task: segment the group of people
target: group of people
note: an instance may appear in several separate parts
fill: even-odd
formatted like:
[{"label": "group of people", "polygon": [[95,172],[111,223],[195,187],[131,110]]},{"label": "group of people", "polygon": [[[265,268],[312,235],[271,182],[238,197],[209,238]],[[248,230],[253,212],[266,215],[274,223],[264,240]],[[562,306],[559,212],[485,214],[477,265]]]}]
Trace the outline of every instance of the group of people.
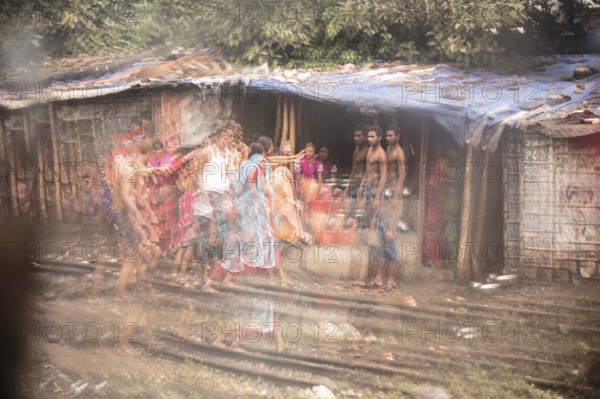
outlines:
[{"label": "group of people", "polygon": [[317,156],[316,147],[313,142],[308,142],[304,148],[304,155],[294,163],[294,175],[297,189],[302,199],[306,199],[311,197],[309,186],[311,183],[317,187],[330,180],[336,178],[338,170],[336,164],[329,159],[329,148],[325,146],[321,146]]},{"label": "group of people", "polygon": [[[228,122],[206,138],[202,144],[187,154],[181,154],[178,138],[173,137],[163,142],[151,138],[151,122],[146,114],[141,119],[133,118],[131,130],[115,137],[108,159],[106,184],[103,189],[103,202],[106,214],[121,244],[122,268],[117,285],[117,298],[121,300],[134,269],[139,282],[149,282],[149,275],[161,256],[168,253],[177,254],[171,261],[173,279],[181,284],[185,282],[189,265],[194,258],[200,264],[205,283],[202,288],[205,292],[217,292],[213,287],[215,280],[230,284],[232,276],[261,270],[270,276],[277,271],[282,284],[286,284],[278,241],[301,241],[306,237],[297,200],[310,198],[307,181],[319,185],[337,175],[337,166],[329,160],[329,149],[321,146],[318,156],[314,143],[309,143],[296,155],[273,155],[274,146],[271,138],[263,136],[248,146],[242,141],[243,133],[240,125],[234,121]],[[399,142],[400,129],[393,124],[384,131],[378,126],[357,126],[354,132],[355,147],[349,185],[341,194],[354,199],[355,208],[363,211],[362,226],[376,230],[378,253],[376,271],[367,277],[366,287],[395,287],[400,258],[397,249],[397,228],[402,212],[402,194],[405,171],[405,156]],[[95,284],[102,272],[100,264],[94,279]],[[208,275],[208,265],[213,265],[212,274]],[[386,149],[381,146],[384,139],[387,144]]]},{"label": "group of people", "polygon": [[[304,235],[295,200],[294,176],[285,165],[298,161],[304,156],[304,151],[292,156],[273,156],[273,140],[263,136],[249,146],[242,142],[242,129],[234,120],[219,128],[198,147],[185,155],[179,152],[179,143],[176,137],[169,138],[164,144],[158,140],[151,141],[149,132],[133,119],[131,131],[114,137],[108,160],[103,196],[105,215],[119,240],[122,268],[117,285],[117,298],[121,300],[134,269],[138,281],[148,283],[151,271],[161,256],[171,253],[177,254],[172,261],[174,280],[185,283],[188,266],[193,258],[197,259],[205,278],[204,291],[215,292],[212,283],[218,279],[228,283],[234,274],[263,270],[270,275],[277,270],[282,284],[286,284],[281,257],[277,248],[277,240],[298,241]],[[94,293],[103,270],[99,264],[94,277]],[[208,263],[214,266],[212,274],[207,276]]]},{"label": "group of people", "polygon": [[[384,132],[379,126],[357,126],[354,131],[355,150],[353,156],[353,162],[349,185],[345,194],[356,199],[358,208],[362,210],[362,227],[374,229],[377,235],[377,256],[375,272],[368,275],[365,284],[365,288],[382,288],[391,289],[395,288],[398,270],[400,265],[400,257],[397,249],[398,239],[398,225],[401,219],[403,206],[402,196],[405,173],[405,154],[400,145],[400,128],[395,125],[388,126]],[[383,139],[388,146],[384,150],[382,146]]]}]

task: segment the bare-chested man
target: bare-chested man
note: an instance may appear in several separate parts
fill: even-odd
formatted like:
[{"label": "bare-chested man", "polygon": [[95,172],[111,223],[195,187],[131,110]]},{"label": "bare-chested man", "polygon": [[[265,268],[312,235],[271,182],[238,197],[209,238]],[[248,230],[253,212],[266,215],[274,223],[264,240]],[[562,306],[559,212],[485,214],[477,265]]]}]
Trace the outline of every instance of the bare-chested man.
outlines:
[{"label": "bare-chested man", "polygon": [[[379,207],[381,197],[386,180],[386,156],[385,152],[381,146],[382,132],[381,128],[377,126],[368,127],[367,140],[369,147],[367,158],[365,173],[358,196],[362,198],[361,203],[364,210],[364,216],[362,220],[361,227],[374,229],[375,225],[375,220],[373,217]],[[373,283],[370,279],[368,274],[365,288],[369,288],[373,287]]]},{"label": "bare-chested man", "polygon": [[[130,149],[130,153],[127,157],[117,160],[110,166],[112,168],[111,181],[112,201],[111,220],[116,229],[119,254],[122,259],[122,267],[117,284],[116,299],[123,300],[124,292],[132,270],[137,267],[140,277],[145,278],[144,272],[147,266],[161,252],[151,252],[157,250],[149,239],[145,227],[148,223],[138,208],[135,199],[136,184],[146,175],[152,172],[167,172],[158,168],[150,169],[144,167],[151,150],[151,144],[145,140],[139,140]],[[94,295],[97,288],[97,281],[103,271],[100,265],[96,269],[94,275]]]},{"label": "bare-chested man", "polygon": [[[390,125],[386,131],[386,142],[388,146],[386,151],[387,167],[387,180],[386,182],[384,196],[389,197],[395,201],[400,201],[402,197],[402,193],[404,178],[404,170],[405,154],[399,143],[400,133],[400,128],[395,125]],[[391,188],[391,192],[387,190]]]},{"label": "bare-chested man", "polygon": [[369,147],[367,155],[365,172],[358,195],[363,198],[363,207],[365,211],[364,227],[373,226],[372,219],[375,211],[378,209],[383,190],[387,179],[387,172],[386,155],[381,145],[382,134],[382,129],[378,126],[372,126],[368,128],[367,140]]},{"label": "bare-chested man", "polygon": [[402,204],[401,200],[404,176],[404,167],[405,155],[402,149],[399,145],[399,140],[400,130],[398,126],[392,125],[386,129],[386,141],[388,145],[386,152],[386,182],[383,194],[383,200],[377,215],[378,249],[377,273],[372,283],[376,286],[383,286],[383,276],[386,265],[390,268],[386,288],[391,289],[396,288],[396,278],[400,260],[397,250],[397,228],[402,212]]},{"label": "bare-chested man", "polygon": [[345,195],[353,198],[357,198],[359,189],[365,172],[366,166],[367,154],[369,149],[366,132],[364,127],[360,125],[355,127],[354,134],[355,148],[353,158],[352,170],[350,176],[350,180],[348,188],[346,190]]}]

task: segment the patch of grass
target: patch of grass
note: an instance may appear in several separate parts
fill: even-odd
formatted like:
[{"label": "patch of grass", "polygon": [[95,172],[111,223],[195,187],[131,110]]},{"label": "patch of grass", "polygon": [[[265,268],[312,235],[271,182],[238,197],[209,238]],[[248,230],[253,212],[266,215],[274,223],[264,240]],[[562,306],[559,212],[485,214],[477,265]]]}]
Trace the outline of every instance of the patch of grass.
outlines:
[{"label": "patch of grass", "polygon": [[250,399],[259,397],[270,398],[301,398],[303,394],[301,389],[297,388],[275,386],[260,379],[253,379],[236,375],[209,367],[190,361],[186,361],[180,368],[176,381],[176,385],[185,398],[227,397],[244,398]]},{"label": "patch of grass", "polygon": [[451,379],[450,383],[449,392],[457,397],[464,398],[479,397],[483,398],[496,399],[530,398],[533,399],[555,399],[561,397],[557,394],[543,391],[530,384],[518,376],[508,373],[496,372],[492,373],[474,368],[468,367],[463,370],[460,377],[456,376]]}]

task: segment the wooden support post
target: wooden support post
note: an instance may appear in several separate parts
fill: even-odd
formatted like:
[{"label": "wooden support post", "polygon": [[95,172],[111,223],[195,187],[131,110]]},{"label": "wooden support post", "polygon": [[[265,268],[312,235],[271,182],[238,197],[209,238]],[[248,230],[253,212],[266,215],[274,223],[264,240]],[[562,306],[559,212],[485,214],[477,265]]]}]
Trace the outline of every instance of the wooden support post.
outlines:
[{"label": "wooden support post", "polygon": [[27,163],[31,160],[35,160],[35,165],[37,173],[36,180],[38,192],[38,218],[42,221],[47,221],[45,183],[43,173],[44,171],[43,166],[44,164],[43,159],[40,155],[42,154],[40,139],[35,136],[34,131],[34,127],[32,123],[31,111],[26,109],[23,113],[24,132],[25,136],[27,152]]},{"label": "wooden support post", "polygon": [[283,99],[283,107],[282,130],[282,136],[280,144],[281,151],[283,149],[282,145],[289,140],[288,132],[289,130],[289,108],[290,108],[288,99],[284,94]]},{"label": "wooden support post", "polygon": [[0,160],[5,161],[9,158],[7,158],[6,147],[5,147],[7,140],[6,135],[6,131],[4,123],[3,112],[2,114],[2,109],[0,109]]},{"label": "wooden support post", "polygon": [[67,126],[68,132],[68,141],[67,147],[71,164],[68,171],[68,181],[72,188],[71,193],[72,197],[70,201],[74,210],[79,215],[81,211],[80,184],[80,176],[78,172],[78,166],[80,162],[77,152],[76,147],[78,143],[77,136],[74,125],[77,122],[68,122]]},{"label": "wooden support post", "polygon": [[276,95],[276,115],[274,131],[274,148],[279,148],[280,142],[281,144],[282,128],[283,98],[281,95]]},{"label": "wooden support post", "polygon": [[424,237],[426,205],[426,178],[427,158],[429,131],[429,124],[427,119],[424,116],[421,122],[421,142],[419,158],[419,197],[417,207],[417,245],[420,250],[418,256],[418,262],[423,266],[422,251],[424,244]]},{"label": "wooden support post", "polygon": [[472,188],[474,179],[472,167],[473,151],[473,146],[468,143],[467,154],[465,164],[466,165],[465,172],[463,192],[460,233],[459,255],[455,275],[455,283],[460,284],[466,283],[467,275],[470,268],[470,254],[467,250],[467,245],[469,234],[471,217]]},{"label": "wooden support post", "polygon": [[17,179],[16,172],[17,174],[14,153],[14,149],[8,136],[8,133],[5,127],[2,111],[0,109],[0,137],[2,137],[2,144],[3,160],[8,160],[10,168],[14,170],[7,169],[9,176],[10,191],[13,216],[16,218],[19,216],[18,197]]},{"label": "wooden support post", "polygon": [[298,138],[299,147],[297,148],[303,148],[304,143],[305,145],[304,139],[305,141],[303,132],[304,128],[303,113],[303,105],[301,100],[299,96],[296,105],[296,126],[297,124],[296,134]]},{"label": "wooden support post", "polygon": [[291,154],[295,154],[296,142],[296,125],[297,121],[296,116],[297,102],[290,102],[290,111],[289,134],[290,146]]},{"label": "wooden support post", "polygon": [[408,159],[410,150],[409,145],[410,141],[409,140],[409,133],[410,125],[409,120],[405,117],[401,119],[402,122],[400,127],[401,129],[401,146],[405,153],[406,159]]},{"label": "wooden support post", "polygon": [[477,219],[475,219],[476,225],[474,237],[477,241],[479,245],[476,247],[479,249],[473,258],[473,262],[471,265],[471,275],[473,280],[478,281],[482,281],[481,269],[484,263],[484,255],[482,251],[484,247],[485,231],[484,227],[485,223],[486,209],[489,185],[486,177],[483,172],[489,163],[489,153],[484,150],[482,165],[482,172],[480,188]]},{"label": "wooden support post", "polygon": [[43,140],[41,134],[36,135],[37,164],[38,178],[38,195],[39,213],[41,221],[47,221],[48,219],[46,200],[46,190],[44,172],[44,164],[45,166],[43,151]]},{"label": "wooden support post", "polygon": [[48,108],[50,125],[53,155],[53,160],[55,168],[54,174],[56,210],[56,220],[62,223],[63,219],[62,204],[61,181],[61,167],[60,154],[57,128],[58,130],[58,123],[54,105],[53,103],[49,103]]},{"label": "wooden support post", "polygon": [[23,124],[24,128],[24,135],[26,147],[27,158],[26,162],[33,158],[33,151],[34,143],[31,126],[31,119],[29,110],[26,109],[22,111]]}]

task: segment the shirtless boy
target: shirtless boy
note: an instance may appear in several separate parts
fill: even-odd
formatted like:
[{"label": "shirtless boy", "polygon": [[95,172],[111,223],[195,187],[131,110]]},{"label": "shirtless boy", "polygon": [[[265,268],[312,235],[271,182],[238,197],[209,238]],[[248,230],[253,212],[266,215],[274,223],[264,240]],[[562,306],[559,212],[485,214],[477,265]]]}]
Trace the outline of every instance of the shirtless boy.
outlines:
[{"label": "shirtless boy", "polygon": [[400,260],[397,250],[397,227],[402,211],[402,205],[401,200],[404,175],[404,165],[405,155],[402,149],[399,145],[399,140],[400,130],[398,126],[392,125],[386,129],[386,141],[388,145],[386,152],[386,182],[384,190],[383,200],[377,216],[378,250],[377,273],[372,283],[376,286],[383,286],[383,273],[386,266],[389,266],[389,274],[386,286],[387,289],[392,289],[396,287],[396,278]]},{"label": "shirtless boy", "polygon": [[365,172],[367,155],[369,148],[367,142],[367,138],[364,126],[359,125],[355,127],[354,134],[355,148],[353,156],[353,160],[352,169],[349,180],[349,185],[344,194],[353,198],[356,198]]},{"label": "shirtless boy", "polygon": [[[148,223],[138,208],[135,199],[136,183],[146,175],[153,172],[162,172],[159,168],[151,169],[140,167],[144,165],[151,149],[151,144],[144,140],[140,140],[132,146],[130,155],[120,160],[115,160],[111,167],[115,169],[111,175],[112,206],[110,218],[112,223],[116,227],[116,231],[120,254],[123,259],[122,267],[117,284],[116,299],[122,301],[126,286],[133,267],[137,266],[140,276],[144,279],[144,272],[147,264],[151,262],[158,254],[152,252],[154,248],[148,237],[145,227]],[[96,295],[98,280],[103,272],[102,268],[99,264],[94,273],[93,288],[93,294]],[[143,257],[139,260],[138,254]]]},{"label": "shirtless boy", "polygon": [[[377,126],[370,126],[367,131],[367,140],[369,147],[367,156],[365,173],[359,191],[359,196],[361,199],[361,206],[364,210],[364,217],[361,224],[361,228],[369,228],[373,229],[375,226],[375,221],[374,216],[379,208],[381,198],[386,179],[386,156],[385,152],[381,146],[381,141],[383,134],[381,128]],[[373,281],[368,273],[365,288],[373,288]]]},{"label": "shirtless boy", "polygon": [[382,134],[382,129],[378,126],[372,126],[368,128],[367,141],[369,148],[367,153],[365,173],[359,191],[359,196],[364,197],[363,201],[365,212],[365,226],[369,226],[373,227],[372,221],[373,213],[378,208],[381,197],[387,178],[387,167],[386,154],[381,145]]}]

